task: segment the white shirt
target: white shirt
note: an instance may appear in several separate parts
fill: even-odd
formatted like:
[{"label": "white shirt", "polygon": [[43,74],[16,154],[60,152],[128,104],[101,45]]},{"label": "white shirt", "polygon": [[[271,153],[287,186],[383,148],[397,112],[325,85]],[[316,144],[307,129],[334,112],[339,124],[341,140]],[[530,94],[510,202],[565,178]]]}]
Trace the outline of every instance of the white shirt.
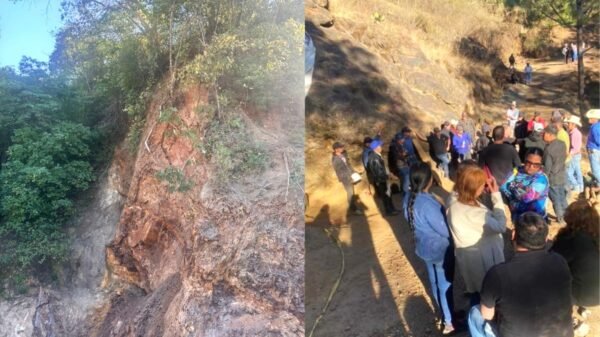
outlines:
[{"label": "white shirt", "polygon": [[519,112],[518,108],[512,109],[513,108],[509,108],[506,113],[507,116],[509,120],[509,125],[513,127],[515,126],[517,121],[518,121],[519,116]]}]

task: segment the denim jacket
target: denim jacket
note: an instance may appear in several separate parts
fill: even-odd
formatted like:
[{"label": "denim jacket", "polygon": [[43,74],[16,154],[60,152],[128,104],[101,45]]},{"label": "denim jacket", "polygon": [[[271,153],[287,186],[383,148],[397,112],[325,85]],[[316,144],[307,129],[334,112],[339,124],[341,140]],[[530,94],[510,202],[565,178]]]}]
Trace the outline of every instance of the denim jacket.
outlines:
[{"label": "denim jacket", "polygon": [[[414,205],[414,232],[416,251],[416,255],[422,259],[429,262],[440,262],[444,260],[445,253],[451,244],[451,240],[449,230],[446,219],[444,207],[429,193],[417,193]],[[407,195],[404,201],[404,214],[406,219],[408,219],[408,202],[411,195]]]}]

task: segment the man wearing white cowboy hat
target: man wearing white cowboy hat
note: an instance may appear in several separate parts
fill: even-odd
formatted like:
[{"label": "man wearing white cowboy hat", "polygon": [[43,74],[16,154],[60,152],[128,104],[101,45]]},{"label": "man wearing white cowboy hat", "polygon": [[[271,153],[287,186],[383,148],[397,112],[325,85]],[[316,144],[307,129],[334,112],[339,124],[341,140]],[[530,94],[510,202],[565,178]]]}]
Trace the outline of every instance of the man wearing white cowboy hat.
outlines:
[{"label": "man wearing white cowboy hat", "polygon": [[584,191],[583,177],[581,169],[581,159],[582,139],[582,135],[578,127],[581,127],[581,122],[579,117],[575,116],[570,116],[564,121],[567,125],[567,129],[569,133],[570,147],[568,154],[566,171],[567,175],[568,185],[571,192],[580,193]]},{"label": "man wearing white cowboy hat", "polygon": [[588,118],[591,125],[588,136],[586,147],[588,151],[590,164],[591,165],[592,173],[598,185],[596,186],[600,186],[600,121],[600,109],[591,109],[586,114],[586,118]]}]

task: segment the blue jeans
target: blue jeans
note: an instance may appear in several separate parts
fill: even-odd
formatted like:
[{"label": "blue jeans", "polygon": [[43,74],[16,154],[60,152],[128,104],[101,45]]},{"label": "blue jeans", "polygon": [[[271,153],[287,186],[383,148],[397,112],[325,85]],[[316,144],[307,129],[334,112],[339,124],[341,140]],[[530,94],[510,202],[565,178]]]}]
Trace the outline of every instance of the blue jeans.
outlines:
[{"label": "blue jeans", "polygon": [[593,150],[589,149],[589,159],[591,167],[592,173],[597,183],[597,186],[600,185],[600,150]]},{"label": "blue jeans", "polygon": [[469,330],[471,337],[495,337],[497,336],[490,324],[490,323],[485,321],[482,316],[479,304],[478,306],[474,306],[470,309],[468,318],[468,322]]},{"label": "blue jeans", "polygon": [[562,219],[564,215],[565,211],[567,207],[566,192],[566,187],[563,185],[550,185],[549,190],[549,197],[553,204],[553,208],[556,216],[558,219]]},{"label": "blue jeans", "polygon": [[410,176],[410,168],[408,167],[404,167],[399,169],[401,175],[402,183],[402,188],[403,192],[408,193],[410,188],[410,180],[409,182]]},{"label": "blue jeans", "polygon": [[571,190],[575,191],[580,193],[584,191],[583,177],[581,169],[581,154],[577,154],[572,156],[571,160],[569,161],[566,170],[567,174],[567,178],[569,182],[569,186]]},{"label": "blue jeans", "polygon": [[[426,265],[432,292],[435,301],[443,316],[442,318],[446,326],[451,325],[452,323],[452,298],[453,294],[452,289],[452,276],[453,271],[446,272],[444,268],[444,261],[434,263],[425,261]],[[454,268],[453,263],[450,262],[451,266],[446,266],[446,268]]]},{"label": "blue jeans", "polygon": [[450,177],[449,176],[449,162],[450,162],[447,154],[445,153],[443,154],[437,154],[436,157],[439,161],[442,169],[446,178]]},{"label": "blue jeans", "polygon": [[525,80],[528,84],[531,83],[532,79],[532,73],[525,73]]}]

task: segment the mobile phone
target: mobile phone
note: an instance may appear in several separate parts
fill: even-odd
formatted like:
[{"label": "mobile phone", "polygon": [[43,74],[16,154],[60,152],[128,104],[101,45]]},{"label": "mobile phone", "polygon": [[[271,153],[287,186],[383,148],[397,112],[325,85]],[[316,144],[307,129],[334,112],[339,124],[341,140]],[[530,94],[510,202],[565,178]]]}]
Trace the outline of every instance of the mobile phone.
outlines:
[{"label": "mobile phone", "polygon": [[486,165],[484,165],[483,169],[488,179],[491,179],[493,175],[492,174],[488,166]]},{"label": "mobile phone", "polygon": [[[489,168],[487,165],[484,165],[483,169],[487,177],[487,180],[491,179],[493,177]],[[486,181],[485,190],[487,193],[491,193],[491,190],[489,185]]]}]

